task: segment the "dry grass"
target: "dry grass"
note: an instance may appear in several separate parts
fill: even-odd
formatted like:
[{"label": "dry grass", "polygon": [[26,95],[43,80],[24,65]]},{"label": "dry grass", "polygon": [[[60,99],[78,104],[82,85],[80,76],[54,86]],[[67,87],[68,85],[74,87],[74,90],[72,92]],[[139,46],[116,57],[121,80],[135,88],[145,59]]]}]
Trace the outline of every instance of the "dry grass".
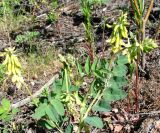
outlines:
[{"label": "dry grass", "polygon": [[50,49],[50,50],[47,51],[49,52],[46,52],[41,55],[30,54],[29,56],[24,56],[26,57],[21,58],[21,62],[23,63],[23,69],[24,77],[28,78],[27,79],[27,80],[34,79],[34,78],[38,79],[38,77],[43,77],[49,75],[57,69],[61,67],[58,61],[57,57],[57,53],[54,49]]}]

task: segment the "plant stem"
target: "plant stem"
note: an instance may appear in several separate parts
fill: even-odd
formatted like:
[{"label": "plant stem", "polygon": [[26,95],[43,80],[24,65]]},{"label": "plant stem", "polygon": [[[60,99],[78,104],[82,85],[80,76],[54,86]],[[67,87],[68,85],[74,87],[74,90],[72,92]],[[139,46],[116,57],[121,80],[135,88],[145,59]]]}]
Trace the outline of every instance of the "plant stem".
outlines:
[{"label": "plant stem", "polygon": [[103,26],[102,41],[102,57],[104,58],[105,45],[105,32],[104,34],[105,30],[104,32],[105,28],[105,20]]},{"label": "plant stem", "polygon": [[136,105],[135,110],[136,113],[139,112],[139,101],[138,103],[139,97],[139,79],[138,66],[138,62],[139,62],[137,58],[136,63],[136,80],[135,93],[135,107]]},{"label": "plant stem", "polygon": [[101,91],[100,89],[95,97],[92,101],[84,115],[82,113],[84,112],[80,112],[80,116],[81,116],[78,129],[77,132],[78,133],[80,133],[83,127],[84,121],[84,120],[88,115],[88,114],[91,110],[94,104],[97,103],[96,100],[99,99],[101,92]]},{"label": "plant stem", "polygon": [[32,96],[32,94],[26,83],[23,83],[30,96]]},{"label": "plant stem", "polygon": [[68,76],[67,69],[64,69],[65,73],[66,85],[66,89],[68,95],[69,93],[68,80]]},{"label": "plant stem", "polygon": [[[143,20],[142,25],[142,29],[141,42],[142,43],[145,38],[145,27],[146,23],[145,20]],[[146,62],[145,58],[145,54],[146,53],[142,52],[142,69],[144,70]]]},{"label": "plant stem", "polygon": [[85,104],[88,96],[91,90],[91,87],[90,87],[87,92],[87,93],[84,98],[82,103],[84,104],[82,105],[87,105]]},{"label": "plant stem", "polygon": [[[130,3],[134,3],[134,5],[138,13],[138,15],[140,15],[140,11],[138,5],[137,0],[131,0],[132,2]],[[133,7],[133,9],[134,9],[134,8]]]},{"label": "plant stem", "polygon": [[115,54],[113,53],[111,53],[111,58],[109,62],[109,69],[113,68],[112,67],[112,64],[115,57]]},{"label": "plant stem", "polygon": [[97,102],[96,100],[95,105],[97,104],[103,95],[106,89],[108,89],[109,85],[108,83],[110,79],[110,76],[109,79],[108,78],[105,82],[105,86],[102,92],[98,97]]},{"label": "plant stem", "polygon": [[[33,96],[30,90],[25,82],[23,84],[31,97]],[[34,98],[33,100],[34,104],[37,106],[38,106]]]},{"label": "plant stem", "polygon": [[63,131],[57,124],[52,121],[50,121],[54,126],[55,124],[56,129],[61,133],[63,133]]},{"label": "plant stem", "polygon": [[[144,41],[145,37],[145,27],[149,17],[151,11],[153,7],[154,0],[151,0],[150,3],[149,7],[146,14],[145,15],[144,17],[143,15],[144,9],[142,10],[140,10],[140,7],[138,5],[138,1],[136,0],[130,0],[131,5],[134,11],[135,14],[137,12],[138,14],[137,25],[139,29],[138,32],[139,30],[138,37],[138,41],[140,44]],[[136,103],[135,107],[136,105],[135,111],[138,112],[139,110],[138,100],[139,92],[139,81],[138,66],[140,54],[137,54],[136,67],[136,81],[135,85],[136,84],[134,92],[135,94],[135,105]],[[144,70],[146,61],[145,58],[145,53],[142,52],[142,58],[141,63],[143,71]]]},{"label": "plant stem", "polygon": [[84,120],[88,115],[88,114],[92,108],[92,107],[95,103],[101,92],[101,90],[99,90],[96,96],[91,103],[88,108],[82,119],[83,122]]},{"label": "plant stem", "polygon": [[[142,21],[142,32],[141,43],[145,38],[145,26],[147,22],[151,11],[153,7],[154,0],[151,0],[150,3],[149,7],[145,16],[143,20]],[[144,70],[146,62],[145,55],[145,53],[142,53],[142,69]]]},{"label": "plant stem", "polygon": [[153,7],[154,1],[155,0],[151,0],[148,10],[144,19],[145,23],[147,22],[151,11]]}]

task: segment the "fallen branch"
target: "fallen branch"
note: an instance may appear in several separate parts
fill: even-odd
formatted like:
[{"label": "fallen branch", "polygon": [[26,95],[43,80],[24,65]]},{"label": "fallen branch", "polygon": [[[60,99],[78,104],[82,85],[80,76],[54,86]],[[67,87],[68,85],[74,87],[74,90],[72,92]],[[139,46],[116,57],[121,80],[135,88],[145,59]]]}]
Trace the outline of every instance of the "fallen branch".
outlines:
[{"label": "fallen branch", "polygon": [[130,114],[131,115],[156,115],[160,114],[160,110],[158,111],[154,111],[148,112],[144,113],[146,112],[142,113]]},{"label": "fallen branch", "polygon": [[56,79],[58,78],[58,74],[54,75],[43,87],[40,88],[42,89],[40,89],[33,94],[32,96],[28,96],[27,98],[20,101],[16,103],[11,105],[11,108],[17,108],[22,106],[30,102],[32,99],[37,97],[42,93],[44,89],[50,86],[55,80]]}]

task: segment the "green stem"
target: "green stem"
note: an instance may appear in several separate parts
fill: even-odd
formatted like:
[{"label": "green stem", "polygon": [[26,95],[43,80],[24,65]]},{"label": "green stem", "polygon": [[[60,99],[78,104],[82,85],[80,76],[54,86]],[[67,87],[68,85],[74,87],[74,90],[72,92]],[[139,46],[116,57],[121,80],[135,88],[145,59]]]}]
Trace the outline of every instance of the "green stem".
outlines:
[{"label": "green stem", "polygon": [[50,121],[60,133],[63,133],[63,131],[57,124],[52,121]]},{"label": "green stem", "polygon": [[63,133],[62,129],[55,124],[57,129],[60,133]]},{"label": "green stem", "polygon": [[[86,94],[82,103],[84,105],[86,105],[86,102],[87,98],[91,91],[91,86],[87,92],[87,94]],[[93,84],[94,81],[96,80],[92,81]],[[89,78],[90,78],[90,77],[89,76]]]},{"label": "green stem", "polygon": [[92,108],[92,107],[95,103],[101,92],[101,90],[99,90],[96,96],[91,103],[88,108],[82,119],[82,123],[84,120],[88,115],[88,114]]},{"label": "green stem", "polygon": [[[80,121],[79,124],[80,122],[78,129],[78,133],[80,133],[80,132],[83,127],[84,120],[88,115],[88,114],[94,105],[96,105],[99,101],[103,95],[103,92],[108,88],[108,84],[104,87],[106,88],[102,90],[104,91],[100,90],[99,90],[96,96],[91,103],[83,117],[82,112],[80,112],[81,117],[80,115],[81,119],[80,117]],[[87,94],[85,98],[88,99],[86,97],[88,96]],[[83,103],[87,101],[86,100],[84,101],[83,102]]]},{"label": "green stem", "polygon": [[83,103],[82,101],[83,105],[87,105],[85,104],[88,96],[90,92],[91,88],[90,87],[85,97],[84,98]]},{"label": "green stem", "polygon": [[99,99],[100,93],[101,95],[101,90],[99,90],[96,96],[91,103],[88,108],[84,115],[83,116],[81,111],[80,115],[81,113],[81,116],[78,129],[77,132],[80,133],[83,127],[84,120],[88,115],[88,114],[91,110],[94,104],[97,103],[96,100]]},{"label": "green stem", "polygon": [[[32,93],[31,92],[26,83],[24,82],[23,84],[25,87],[30,96],[33,97]],[[33,99],[33,101],[36,106],[38,106],[34,98]]]},{"label": "green stem", "polygon": [[[137,57],[136,64],[136,80],[135,93],[135,104],[136,108],[135,106],[135,111],[136,113],[139,112],[139,77],[138,68],[139,58],[138,58]],[[139,57],[139,54],[138,56]]]},{"label": "green stem", "polygon": [[[144,40],[145,38],[145,27],[146,23],[145,20],[143,20],[142,25],[142,31],[141,40],[141,44]],[[145,54],[146,53],[142,52],[142,66],[143,70],[144,70],[146,62],[145,58]]]},{"label": "green stem", "polygon": [[67,69],[63,70],[65,71],[65,75],[66,83],[66,89],[68,95],[69,93],[68,80],[68,76]]},{"label": "green stem", "polygon": [[23,83],[23,84],[25,87],[30,96],[32,97],[32,94],[26,83]]},{"label": "green stem", "polygon": [[83,125],[84,120],[88,115],[88,114],[94,105],[96,105],[99,101],[103,95],[103,93],[106,89],[107,87],[108,89],[108,84],[104,87],[106,88],[102,90],[104,91],[100,90],[99,90],[96,96],[91,103],[83,117],[82,114],[80,120],[80,125],[78,129],[78,133],[80,133],[81,130]]},{"label": "green stem", "polygon": [[155,0],[151,0],[150,3],[150,4],[145,17],[144,19],[145,23],[146,23],[149,17],[151,11],[153,7],[154,1]]},{"label": "green stem", "polygon": [[111,53],[111,58],[109,62],[109,69],[113,68],[112,67],[112,64],[114,60],[115,56],[115,54]]}]

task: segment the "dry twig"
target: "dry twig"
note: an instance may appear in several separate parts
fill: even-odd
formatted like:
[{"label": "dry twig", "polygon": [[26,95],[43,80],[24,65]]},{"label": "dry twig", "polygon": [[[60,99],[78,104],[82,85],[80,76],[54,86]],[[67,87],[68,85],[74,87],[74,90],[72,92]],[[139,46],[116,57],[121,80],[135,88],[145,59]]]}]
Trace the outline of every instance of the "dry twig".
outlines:
[{"label": "dry twig", "polygon": [[17,108],[22,106],[28,103],[34,98],[38,97],[43,91],[43,90],[51,85],[55,80],[56,79],[58,78],[58,74],[54,75],[43,87],[40,88],[42,89],[40,89],[33,94],[31,98],[31,96],[28,96],[27,98],[20,101],[16,103],[11,105],[11,108]]}]

